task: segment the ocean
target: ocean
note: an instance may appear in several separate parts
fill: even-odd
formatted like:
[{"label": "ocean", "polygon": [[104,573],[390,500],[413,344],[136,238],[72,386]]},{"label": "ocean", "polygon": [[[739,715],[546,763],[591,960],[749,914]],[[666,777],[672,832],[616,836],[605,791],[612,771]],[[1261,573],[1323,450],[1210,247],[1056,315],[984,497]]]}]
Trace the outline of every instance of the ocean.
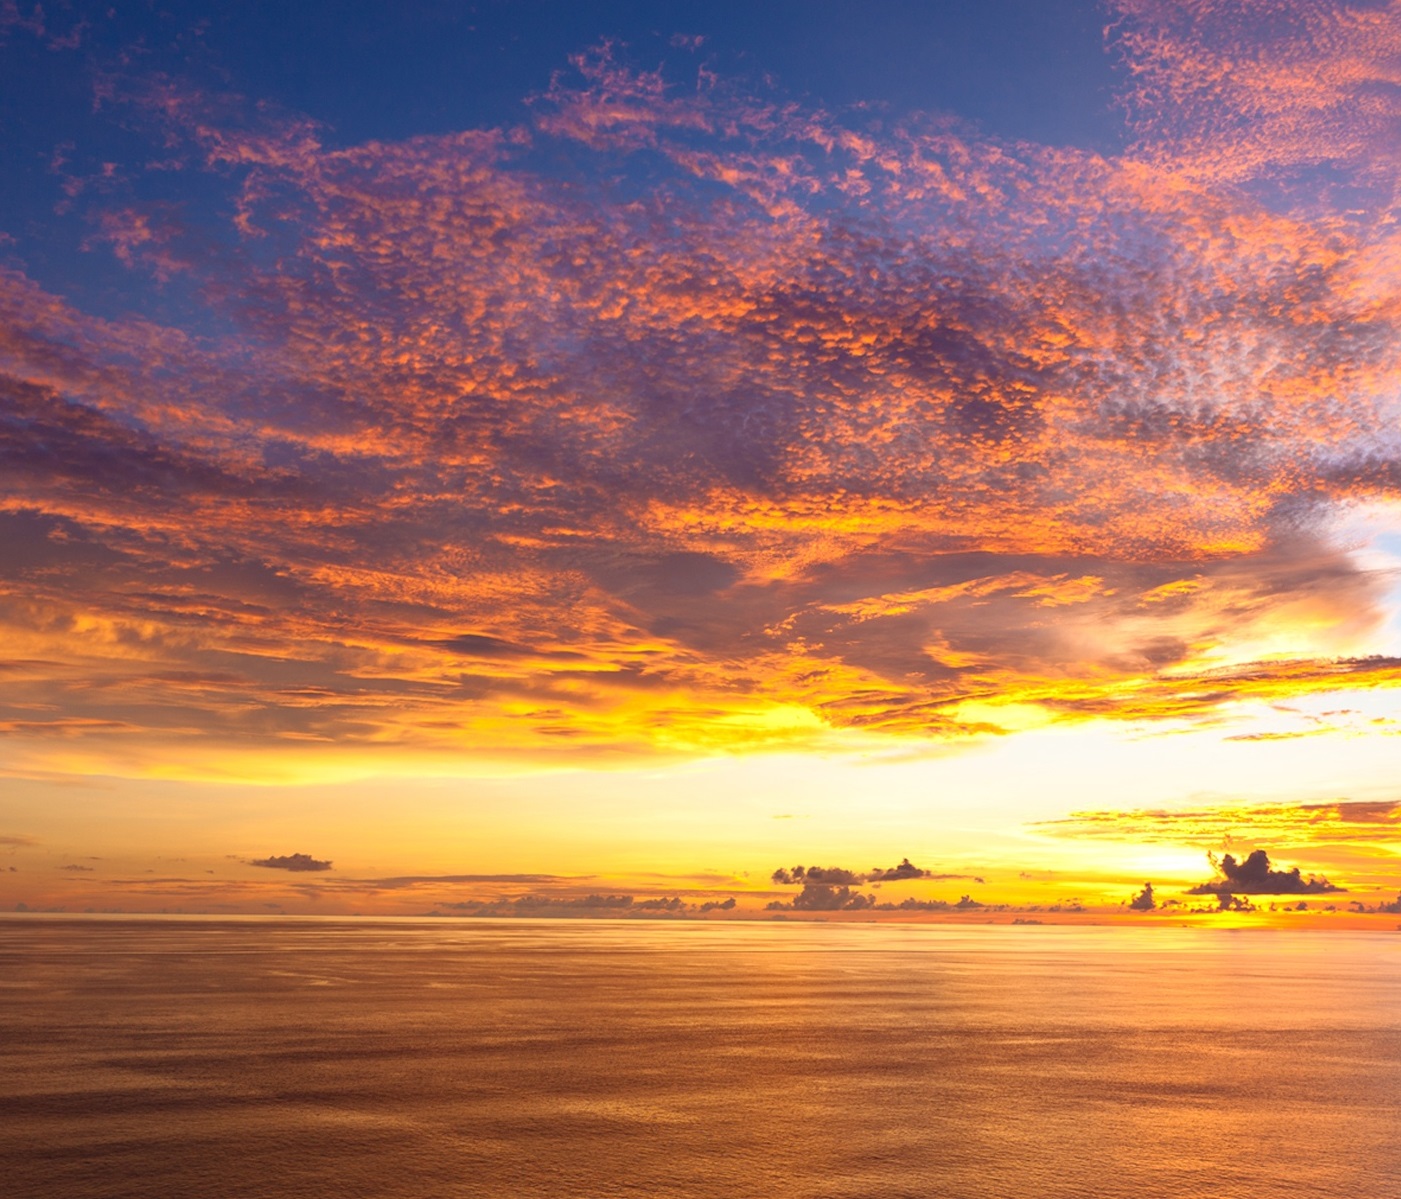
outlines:
[{"label": "ocean", "polygon": [[1401,1196],[1401,934],[1377,932],[650,922],[99,919],[48,918],[0,920],[0,1193],[9,1199],[115,1197],[158,1199],[658,1197],[824,1199],[1135,1199]]}]

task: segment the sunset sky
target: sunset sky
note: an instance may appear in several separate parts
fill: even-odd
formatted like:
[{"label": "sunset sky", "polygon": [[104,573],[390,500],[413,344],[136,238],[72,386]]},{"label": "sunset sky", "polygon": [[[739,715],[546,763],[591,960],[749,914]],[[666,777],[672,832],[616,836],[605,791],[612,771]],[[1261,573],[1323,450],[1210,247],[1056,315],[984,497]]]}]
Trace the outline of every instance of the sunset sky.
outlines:
[{"label": "sunset sky", "polygon": [[769,903],[854,918],[1398,923],[1401,857],[1401,0],[1029,0],[743,3],[1,4],[0,36],[0,910],[770,916]]}]

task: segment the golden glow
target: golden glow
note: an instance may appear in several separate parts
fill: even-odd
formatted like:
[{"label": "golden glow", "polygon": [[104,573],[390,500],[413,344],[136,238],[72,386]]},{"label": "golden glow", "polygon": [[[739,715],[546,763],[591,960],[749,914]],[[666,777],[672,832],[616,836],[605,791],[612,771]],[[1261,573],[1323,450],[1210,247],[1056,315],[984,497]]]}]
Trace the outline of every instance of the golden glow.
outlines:
[{"label": "golden glow", "polygon": [[[218,902],[427,905],[463,901],[450,883],[372,884],[421,873],[451,828],[437,873],[496,876],[515,845],[533,846],[508,873],[545,872],[554,888],[649,885],[783,902],[767,874],[794,855],[869,873],[910,857],[933,874],[880,884],[950,919],[1118,911],[1148,875],[1185,892],[1227,835],[1330,869],[1379,910],[1396,846],[1389,823],[1320,816],[1345,778],[1351,802],[1384,803],[1400,766],[1401,592],[1397,589],[1401,302],[1393,68],[1401,27],[1395,4],[1362,19],[1310,5],[1294,32],[1249,34],[1210,4],[1114,0],[1130,127],[1121,153],[1000,141],[943,121],[845,122],[822,109],[731,85],[675,88],[606,45],[582,55],[509,126],[342,145],[305,117],[165,79],[120,83],[124,137],[147,138],[172,191],[213,192],[219,254],[128,191],[93,194],[93,245],[159,299],[177,278],[202,307],[187,318],[95,314],[12,263],[0,272],[0,567],[0,770],[31,796],[0,827],[15,855],[80,853],[86,796],[151,786],[188,804],[334,786],[363,796],[346,814],[314,803],[319,819],[213,816],[200,861],[235,860]],[[157,894],[136,877],[58,861],[41,889],[0,871],[0,897]],[[293,836],[361,872],[358,888],[250,864]],[[167,811],[149,851],[177,856],[197,822]],[[109,844],[131,819],[90,804],[90,835]],[[408,833],[377,859],[403,792]]]}]

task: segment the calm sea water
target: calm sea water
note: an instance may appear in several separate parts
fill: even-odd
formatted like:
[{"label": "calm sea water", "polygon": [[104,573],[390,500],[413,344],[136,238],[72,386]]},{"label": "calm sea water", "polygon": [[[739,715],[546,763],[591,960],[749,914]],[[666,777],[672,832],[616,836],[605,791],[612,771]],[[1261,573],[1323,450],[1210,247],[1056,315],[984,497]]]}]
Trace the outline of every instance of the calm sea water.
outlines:
[{"label": "calm sea water", "polygon": [[1401,934],[548,922],[396,923],[0,920],[0,1194],[10,1197],[610,1197],[1153,1197],[1393,1197],[1401,1195]]}]

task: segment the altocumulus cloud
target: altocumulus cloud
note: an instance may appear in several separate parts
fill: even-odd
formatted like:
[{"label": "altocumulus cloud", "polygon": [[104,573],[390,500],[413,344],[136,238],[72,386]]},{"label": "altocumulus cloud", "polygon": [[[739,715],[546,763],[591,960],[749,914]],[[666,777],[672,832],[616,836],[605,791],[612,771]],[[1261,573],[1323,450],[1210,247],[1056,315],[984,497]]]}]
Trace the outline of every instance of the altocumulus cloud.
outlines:
[{"label": "altocumulus cloud", "polygon": [[[1110,0],[1132,146],[1122,154],[996,141],[954,122],[913,117],[876,126],[691,67],[639,71],[612,48],[585,51],[509,125],[346,146],[312,119],[182,78],[134,74],[139,56],[105,65],[98,115],[148,143],[100,189],[53,180],[137,289],[179,281],[205,306],[184,323],[88,312],[11,264],[0,272],[0,638],[30,655],[6,666],[0,727],[35,763],[70,761],[73,738],[127,761],[271,742],[308,755],[352,745],[367,753],[632,755],[839,741],[855,732],[945,739],[999,732],[997,705],[1038,707],[1057,720],[1204,721],[1238,702],[1401,682],[1401,661],[1367,655],[1389,585],[1328,537],[1330,516],[1361,501],[1400,499],[1400,236],[1387,208],[1401,178],[1394,79],[1401,9],[1322,2]],[[1215,671],[1220,649],[1278,638],[1280,612],[1308,611],[1288,653]]]}]

